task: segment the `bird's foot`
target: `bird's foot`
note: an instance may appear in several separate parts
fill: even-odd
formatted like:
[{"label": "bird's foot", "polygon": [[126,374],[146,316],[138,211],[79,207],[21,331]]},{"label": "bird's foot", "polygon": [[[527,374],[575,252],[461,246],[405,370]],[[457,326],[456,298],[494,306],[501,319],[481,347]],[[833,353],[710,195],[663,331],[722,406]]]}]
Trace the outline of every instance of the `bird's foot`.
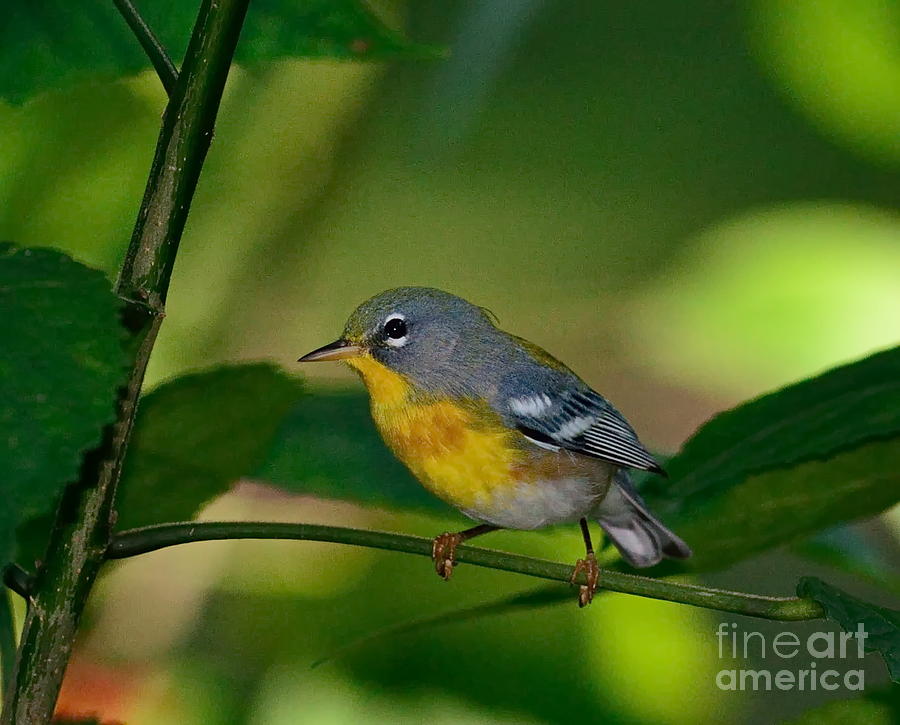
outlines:
[{"label": "bird's foot", "polygon": [[576,563],[570,581],[574,585],[578,577],[583,572],[586,574],[587,584],[580,585],[578,603],[580,608],[590,604],[597,589],[600,577],[600,568],[593,552],[589,552],[584,559],[579,559]]},{"label": "bird's foot", "polygon": [[432,546],[432,557],[437,574],[445,580],[449,580],[452,574],[455,561],[455,550],[462,540],[461,534],[446,532],[434,538]]}]

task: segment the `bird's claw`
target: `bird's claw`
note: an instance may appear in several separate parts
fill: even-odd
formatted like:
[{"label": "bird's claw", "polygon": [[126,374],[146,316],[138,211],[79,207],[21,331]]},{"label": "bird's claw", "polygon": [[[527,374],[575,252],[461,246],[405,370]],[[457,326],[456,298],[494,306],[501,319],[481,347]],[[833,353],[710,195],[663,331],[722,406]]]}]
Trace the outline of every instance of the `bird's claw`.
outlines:
[{"label": "bird's claw", "polygon": [[586,575],[587,584],[580,585],[578,603],[579,607],[583,607],[590,604],[598,587],[600,576],[600,568],[593,552],[589,552],[584,559],[579,559],[576,563],[572,575],[570,579],[570,583],[575,584],[578,577],[583,571]]},{"label": "bird's claw", "polygon": [[455,561],[455,552],[456,548],[463,539],[459,534],[446,532],[434,538],[432,546],[432,557],[437,574],[446,581],[451,577]]}]

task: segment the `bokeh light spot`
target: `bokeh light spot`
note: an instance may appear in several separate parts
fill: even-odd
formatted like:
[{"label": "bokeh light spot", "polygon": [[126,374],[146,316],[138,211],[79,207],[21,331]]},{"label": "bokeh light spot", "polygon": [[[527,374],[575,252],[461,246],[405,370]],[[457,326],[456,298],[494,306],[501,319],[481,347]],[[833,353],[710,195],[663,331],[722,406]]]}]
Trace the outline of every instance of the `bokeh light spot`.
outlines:
[{"label": "bokeh light spot", "polygon": [[659,278],[632,301],[631,333],[637,339],[633,350],[660,374],[701,390],[713,390],[731,396],[759,393],[895,343],[900,339],[900,217],[874,208],[821,203],[809,203],[762,210],[725,223],[704,233],[671,273]]},{"label": "bokeh light spot", "polygon": [[899,163],[900,159],[900,47],[897,42],[900,20],[896,4],[887,0],[819,0],[815,2],[797,2],[793,0],[760,0],[754,5],[752,42],[764,65],[782,86],[786,96],[834,140],[847,146],[878,162]]}]

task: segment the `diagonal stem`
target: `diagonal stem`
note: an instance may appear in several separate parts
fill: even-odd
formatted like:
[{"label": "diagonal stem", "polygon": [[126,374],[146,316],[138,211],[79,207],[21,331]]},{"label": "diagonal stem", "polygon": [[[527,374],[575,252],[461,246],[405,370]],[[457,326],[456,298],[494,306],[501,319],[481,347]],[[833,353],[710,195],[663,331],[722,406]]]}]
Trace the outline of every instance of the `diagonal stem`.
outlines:
[{"label": "diagonal stem", "polygon": [[[200,541],[239,539],[289,539],[339,543],[431,557],[432,540],[420,537],[393,533],[324,525],[257,522],[190,522],[158,525],[124,531],[114,535],[105,556],[111,559],[131,557],[171,546]],[[813,600],[794,597],[773,597],[712,588],[606,570],[602,570],[599,586],[607,590],[772,620],[793,621],[821,618],[825,616],[823,608]],[[572,575],[572,565],[493,550],[460,545],[456,550],[456,561],[561,582],[569,582]],[[586,584],[585,575],[581,574],[574,583]]]},{"label": "diagonal stem", "polygon": [[150,60],[167,94],[171,96],[175,89],[178,78],[178,71],[165,48],[130,0],[113,0],[114,4],[140,43],[144,51]]}]

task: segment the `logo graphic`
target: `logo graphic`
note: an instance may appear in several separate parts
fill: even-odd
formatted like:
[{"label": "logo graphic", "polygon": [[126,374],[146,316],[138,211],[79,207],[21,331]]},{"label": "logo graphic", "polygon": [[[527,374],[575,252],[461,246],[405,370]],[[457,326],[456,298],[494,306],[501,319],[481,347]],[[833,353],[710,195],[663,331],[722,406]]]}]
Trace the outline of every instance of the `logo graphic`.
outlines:
[{"label": "logo graphic", "polygon": [[719,658],[743,659],[775,657],[784,661],[784,669],[721,669],[714,679],[720,690],[761,691],[781,690],[812,691],[818,690],[833,691],[842,688],[853,691],[862,691],[864,687],[864,672],[863,668],[840,671],[826,666],[837,661],[851,660],[861,665],[865,654],[864,644],[868,634],[860,622],[855,632],[815,632],[803,638],[790,631],[783,631],[768,637],[760,631],[739,631],[736,623],[722,622],[716,631]]}]

